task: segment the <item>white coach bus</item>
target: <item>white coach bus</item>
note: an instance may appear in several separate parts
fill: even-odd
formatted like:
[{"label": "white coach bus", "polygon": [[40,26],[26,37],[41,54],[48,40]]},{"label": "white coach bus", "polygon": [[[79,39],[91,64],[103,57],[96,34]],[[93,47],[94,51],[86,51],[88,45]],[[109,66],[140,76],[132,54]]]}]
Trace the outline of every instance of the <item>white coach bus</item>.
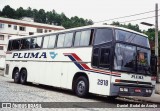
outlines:
[{"label": "white coach bus", "polygon": [[105,95],[110,97],[123,96],[151,96],[154,89],[152,82],[152,73],[156,72],[154,68],[157,67],[155,63],[156,59],[152,58],[148,39],[146,35],[128,29],[111,26],[103,25],[91,25],[93,26],[88,26],[59,31],[57,32],[39,35],[35,35],[22,37],[10,38],[8,45],[8,49],[6,53],[6,61],[5,76],[14,79],[14,82],[24,84],[27,82],[31,82],[41,84],[73,90],[77,96],[81,97],[85,97],[88,93],[92,93],[100,95]]}]

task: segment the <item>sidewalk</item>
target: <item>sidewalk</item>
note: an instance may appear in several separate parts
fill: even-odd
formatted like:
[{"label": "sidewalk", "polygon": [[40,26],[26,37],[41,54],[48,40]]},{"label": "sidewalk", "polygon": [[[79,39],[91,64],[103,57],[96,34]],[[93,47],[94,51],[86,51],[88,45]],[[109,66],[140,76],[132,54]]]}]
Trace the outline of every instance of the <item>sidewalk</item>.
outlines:
[{"label": "sidewalk", "polygon": [[[159,83],[157,84],[156,85],[156,89],[155,87],[156,91],[155,89],[155,94],[150,97],[146,97],[132,96],[128,96],[124,98],[127,98],[135,100],[145,101],[155,103],[159,103],[160,105],[160,83]],[[3,70],[0,70],[0,76],[3,76],[4,72]]]}]

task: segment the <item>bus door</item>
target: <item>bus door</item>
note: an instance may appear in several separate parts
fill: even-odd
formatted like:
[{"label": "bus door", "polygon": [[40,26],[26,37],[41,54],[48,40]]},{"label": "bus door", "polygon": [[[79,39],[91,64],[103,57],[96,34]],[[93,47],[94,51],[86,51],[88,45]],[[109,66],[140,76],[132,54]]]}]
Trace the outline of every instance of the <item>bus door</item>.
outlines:
[{"label": "bus door", "polygon": [[100,29],[97,29],[96,31],[94,43],[93,49],[92,60],[92,66],[99,68],[106,69],[110,69],[111,65],[111,59],[112,59],[111,55],[113,54],[111,54],[112,50],[111,52],[113,33],[112,29],[104,28]]},{"label": "bus door", "polygon": [[[97,29],[96,31],[94,43],[93,47],[92,56],[92,66],[95,68],[99,70],[103,70],[104,72],[104,73],[92,75],[93,76],[95,76],[91,78],[93,79],[96,78],[97,83],[91,81],[92,83],[90,84],[95,84],[97,91],[97,92],[94,93],[99,93],[98,91],[101,90],[101,94],[109,94],[110,88],[110,82],[111,78],[110,74],[110,70],[113,63],[112,60],[112,41],[113,33],[112,29],[103,28],[101,29]],[[101,83],[103,83],[100,81],[107,81],[107,84],[103,85],[105,87],[101,87]]]}]

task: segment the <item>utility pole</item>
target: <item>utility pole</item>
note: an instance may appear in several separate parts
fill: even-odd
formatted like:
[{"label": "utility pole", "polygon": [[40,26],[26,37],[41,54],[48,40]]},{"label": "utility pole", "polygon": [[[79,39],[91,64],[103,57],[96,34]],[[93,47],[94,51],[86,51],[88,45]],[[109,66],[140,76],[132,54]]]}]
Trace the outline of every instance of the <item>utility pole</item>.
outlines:
[{"label": "utility pole", "polygon": [[[158,56],[159,56],[158,51],[158,3],[156,3],[155,8],[155,54],[157,57],[157,67],[159,64],[158,61],[159,63]],[[160,76],[158,72],[159,72],[158,66],[157,68],[157,82],[160,82],[159,79]]]}]

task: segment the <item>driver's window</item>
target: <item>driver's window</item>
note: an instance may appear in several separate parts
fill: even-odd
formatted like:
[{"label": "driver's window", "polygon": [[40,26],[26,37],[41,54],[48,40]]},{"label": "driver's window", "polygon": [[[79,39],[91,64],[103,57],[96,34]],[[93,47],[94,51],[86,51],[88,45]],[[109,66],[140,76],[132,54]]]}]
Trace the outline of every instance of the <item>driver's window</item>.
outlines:
[{"label": "driver's window", "polygon": [[110,53],[110,49],[108,48],[101,48],[101,52],[100,61],[100,65],[103,67],[108,68],[106,67],[110,65],[109,64],[110,62],[109,63],[110,59],[109,57]]}]

